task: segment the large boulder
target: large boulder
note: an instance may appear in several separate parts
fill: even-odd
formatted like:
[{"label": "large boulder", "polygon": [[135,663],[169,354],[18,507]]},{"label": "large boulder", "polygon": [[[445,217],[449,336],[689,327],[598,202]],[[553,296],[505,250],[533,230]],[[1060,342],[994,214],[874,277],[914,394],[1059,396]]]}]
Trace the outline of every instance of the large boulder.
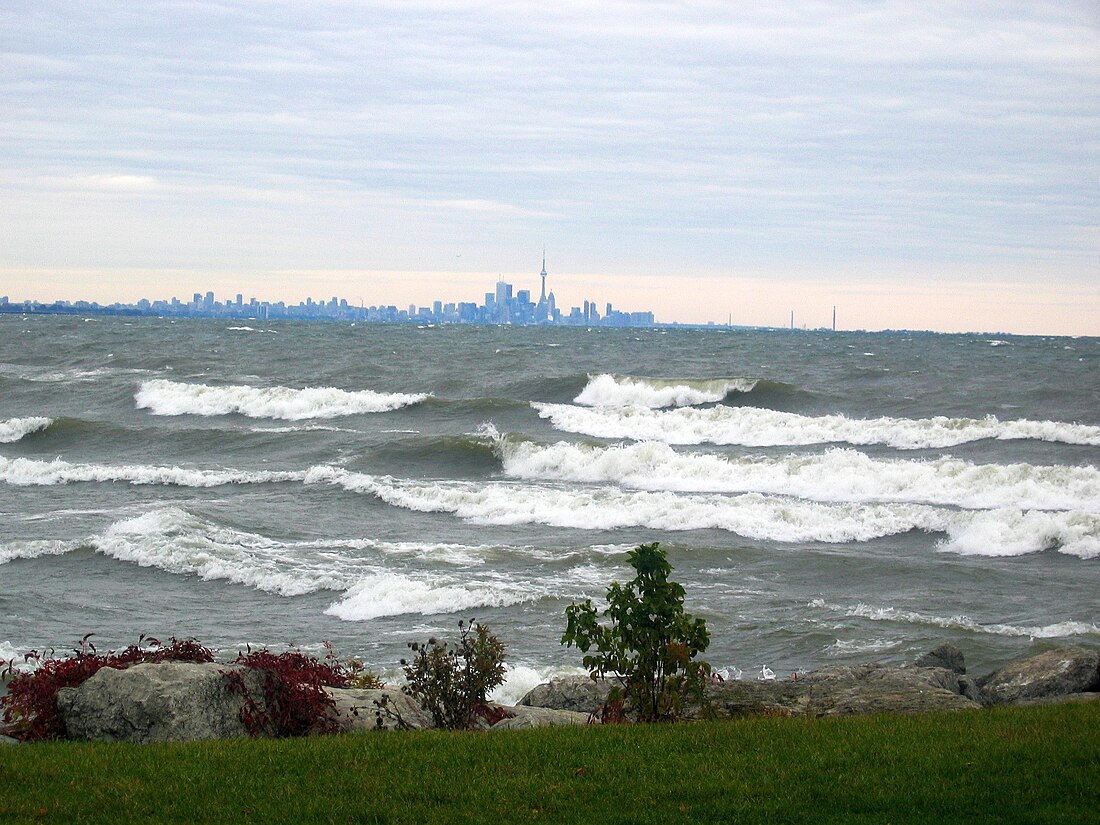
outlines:
[{"label": "large boulder", "polygon": [[78,687],[58,690],[57,710],[69,738],[109,741],[153,742],[218,739],[249,736],[249,732],[240,718],[245,697],[229,692],[224,672],[241,671],[246,687],[253,697],[263,697],[263,673],[238,666],[212,663],[143,663],[125,669],[103,668]]},{"label": "large boulder", "polygon": [[589,676],[579,675],[554,678],[548,683],[540,684],[527,693],[517,704],[521,706],[527,706],[570,711],[587,714],[592,712],[605,703],[613,683],[608,680],[593,681]]},{"label": "large boulder", "polygon": [[588,724],[590,718],[590,714],[564,710],[558,710],[529,706],[514,706],[506,709],[511,715],[493,725],[490,730],[494,732],[508,730],[520,730],[544,727],[571,726]]},{"label": "large boulder", "polygon": [[[939,667],[903,667],[870,664],[856,666],[834,665],[787,680],[732,680],[708,683],[705,702],[689,702],[683,711],[684,718],[728,718],[749,715],[820,716],[965,710],[981,707],[973,697],[966,695],[968,688],[957,672]],[[583,677],[564,677],[536,687],[521,700],[521,705],[573,710],[585,713],[593,711],[606,699],[609,683],[592,681]]]},{"label": "large boulder", "polygon": [[979,684],[981,700],[984,705],[1015,704],[1042,698],[1097,691],[1100,687],[1100,652],[1082,647],[1075,647],[1049,651],[1027,659],[1013,662],[982,679]]},{"label": "large boulder", "polygon": [[432,717],[427,713],[410,697],[399,690],[378,689],[325,688],[334,703],[336,724],[341,731],[393,730],[398,729],[422,729],[434,727]]},{"label": "large boulder", "polygon": [[949,643],[943,643],[931,651],[920,656],[914,663],[914,667],[937,667],[946,669],[961,675],[966,673],[966,669],[964,655],[960,649]]}]

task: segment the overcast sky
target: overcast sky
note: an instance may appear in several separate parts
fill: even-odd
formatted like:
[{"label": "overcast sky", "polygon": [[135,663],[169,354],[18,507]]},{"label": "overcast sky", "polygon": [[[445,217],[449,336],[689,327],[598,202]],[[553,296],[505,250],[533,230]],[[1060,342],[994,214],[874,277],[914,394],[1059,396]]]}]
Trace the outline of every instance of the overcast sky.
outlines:
[{"label": "overcast sky", "polygon": [[658,319],[772,325],[827,325],[835,303],[840,328],[907,328],[1100,335],[1100,2],[791,2],[774,4],[642,2],[66,2],[5,0],[0,6],[0,292],[13,300],[187,298],[196,290],[288,301],[339,296],[368,304],[479,300],[500,275],[536,293],[544,245],[550,285],[565,308],[587,299],[656,312]]}]

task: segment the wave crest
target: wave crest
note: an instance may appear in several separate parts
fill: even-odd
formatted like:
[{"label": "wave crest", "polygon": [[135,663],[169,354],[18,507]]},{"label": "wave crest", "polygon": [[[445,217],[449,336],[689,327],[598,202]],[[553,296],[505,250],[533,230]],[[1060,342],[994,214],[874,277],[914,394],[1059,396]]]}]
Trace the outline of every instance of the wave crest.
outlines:
[{"label": "wave crest", "polygon": [[876,459],[853,449],[831,448],[820,454],[729,458],[713,454],[681,453],[664,443],[651,441],[602,447],[560,442],[549,446],[498,435],[496,442],[505,473],[520,479],[616,484],[636,489],[686,492],[761,493],[795,496],[816,501],[915,502],[978,509],[1009,507],[1025,509],[1100,511],[1100,470],[1093,467],[978,464],[951,458],[926,461]]},{"label": "wave crest", "polygon": [[162,378],[143,383],[135,395],[136,406],[140,409],[148,409],[155,415],[176,415],[191,414],[205,416],[240,414],[248,417],[293,420],[337,417],[362,414],[387,412],[423,402],[430,394],[379,393],[371,390],[347,391],[331,387],[296,389],[285,387],[258,388],[247,385],[215,386],[174,382]]},{"label": "wave crest", "polygon": [[27,435],[47,428],[53,424],[53,420],[45,417],[24,417],[8,419],[0,422],[0,443],[12,443],[18,441]]},{"label": "wave crest", "polygon": [[719,402],[732,392],[750,393],[758,382],[754,379],[738,378],[692,379],[661,379],[608,374],[589,376],[589,382],[575,399],[575,403],[592,407],[634,407],[654,409],[669,407],[683,407]]},{"label": "wave crest", "polygon": [[602,438],[654,441],[683,445],[799,446],[824,443],[881,444],[900,449],[944,448],[984,439],[1014,440],[1025,439],[1100,447],[1100,427],[1085,424],[1026,420],[1001,421],[992,415],[982,419],[960,419],[941,417],[922,419],[891,418],[855,419],[840,414],[811,416],[754,407],[719,406],[702,409],[651,410],[639,407],[616,409],[591,409],[579,406],[533,402],[532,407],[558,430]]},{"label": "wave crest", "polygon": [[168,485],[186,487],[211,487],[232,484],[254,484],[303,480],[305,473],[290,471],[246,471],[227,469],[201,469],[144,465],[121,465],[75,464],[58,459],[47,461],[23,458],[10,459],[0,456],[0,481],[14,486],[46,486],[85,482],[121,482],[136,485]]}]

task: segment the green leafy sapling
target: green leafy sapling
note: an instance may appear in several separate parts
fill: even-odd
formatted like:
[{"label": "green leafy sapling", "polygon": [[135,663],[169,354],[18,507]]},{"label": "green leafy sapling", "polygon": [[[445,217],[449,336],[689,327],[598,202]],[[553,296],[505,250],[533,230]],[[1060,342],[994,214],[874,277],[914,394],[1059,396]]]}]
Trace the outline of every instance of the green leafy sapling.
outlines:
[{"label": "green leafy sapling", "polygon": [[478,716],[489,718],[495,712],[487,704],[488,693],[503,683],[506,671],[504,664],[504,644],[484,626],[472,620],[468,623],[459,621],[459,642],[455,648],[432,637],[426,644],[414,642],[408,644],[414,655],[411,660],[401,659],[407,683],[401,690],[412,697],[432,716],[436,726],[449,729],[467,729],[473,727]]},{"label": "green leafy sapling", "polygon": [[613,677],[620,682],[624,703],[642,721],[673,720],[681,715],[685,699],[692,694],[701,700],[712,666],[694,657],[706,650],[710,640],[704,619],[696,619],[684,611],[684,587],[668,579],[671,569],[666,552],[656,543],[638,546],[628,554],[629,563],[636,572],[635,578],[626,584],[612,583],[607,590],[607,608],[603,615],[611,623],[599,624],[600,617],[590,600],[566,608],[567,626],[561,643],[579,648],[585,655],[582,661],[592,678]]}]

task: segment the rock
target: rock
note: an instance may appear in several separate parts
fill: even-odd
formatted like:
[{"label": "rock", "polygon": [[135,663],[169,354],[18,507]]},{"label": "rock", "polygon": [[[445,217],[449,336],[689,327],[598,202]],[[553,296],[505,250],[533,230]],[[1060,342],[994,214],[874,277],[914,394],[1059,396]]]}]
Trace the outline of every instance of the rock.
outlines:
[{"label": "rock", "polygon": [[[953,670],[939,667],[903,667],[870,664],[856,666],[834,665],[788,680],[735,680],[708,683],[705,703],[688,703],[683,712],[684,719],[727,718],[748,715],[819,716],[903,713],[973,709],[981,707],[973,697],[974,686]],[[522,699],[520,705],[569,710],[589,713],[606,699],[609,683],[596,683],[582,677],[566,677],[535,688]]]},{"label": "rock", "polygon": [[980,706],[963,694],[958,675],[942,668],[899,667],[880,665],[835,665],[805,674],[798,679],[767,681],[732,681],[710,685],[707,692],[710,708],[698,708],[686,716],[711,714],[720,717],[743,715],[801,715],[816,716],[861,715],[881,713],[913,713],[931,711],[973,709]]},{"label": "rock", "polygon": [[1059,695],[1053,695],[1030,699],[1021,700],[1013,704],[1020,706],[1031,706],[1065,704],[1074,704],[1078,703],[1100,701],[1100,692],[1084,692]]},{"label": "rock", "polygon": [[943,643],[931,651],[920,656],[914,663],[914,667],[937,667],[946,669],[959,674],[965,674],[966,670],[964,656],[961,650],[949,643]]},{"label": "rock", "polygon": [[77,688],[66,688],[58,692],[57,705],[60,718],[70,738],[107,741],[154,742],[248,737],[249,733],[239,717],[245,698],[228,692],[223,672],[242,670],[246,685],[254,697],[263,696],[263,674],[233,665],[180,663],[144,663],[124,669],[103,668]]},{"label": "rock", "polygon": [[537,686],[527,693],[516,706],[527,706],[570,711],[587,714],[592,712],[606,702],[612,683],[608,680],[593,681],[589,676],[580,675],[555,678],[549,682]]},{"label": "rock", "polygon": [[811,675],[809,680],[814,686],[811,693],[811,709],[816,715],[827,716],[863,715],[889,713],[917,713],[979,709],[980,704],[962,695],[957,672],[940,668],[900,667],[867,665],[851,668],[826,668]]},{"label": "rock", "polygon": [[0,746],[5,745],[15,745],[20,744],[18,740],[12,737],[4,735],[0,735]]},{"label": "rock", "polygon": [[1027,700],[1095,691],[1100,687],[1100,652],[1080,647],[1052,650],[1027,659],[1011,663],[979,681],[982,705],[1015,704]]},{"label": "rock", "polygon": [[490,728],[492,732],[507,730],[520,730],[544,727],[584,725],[588,723],[590,717],[588,713],[583,713],[530,706],[517,706],[506,708],[513,716],[502,720]]},{"label": "rock", "polygon": [[432,718],[410,697],[397,689],[371,689],[325,688],[335,703],[335,713],[339,728],[346,732],[371,730],[422,729],[435,727]]}]

